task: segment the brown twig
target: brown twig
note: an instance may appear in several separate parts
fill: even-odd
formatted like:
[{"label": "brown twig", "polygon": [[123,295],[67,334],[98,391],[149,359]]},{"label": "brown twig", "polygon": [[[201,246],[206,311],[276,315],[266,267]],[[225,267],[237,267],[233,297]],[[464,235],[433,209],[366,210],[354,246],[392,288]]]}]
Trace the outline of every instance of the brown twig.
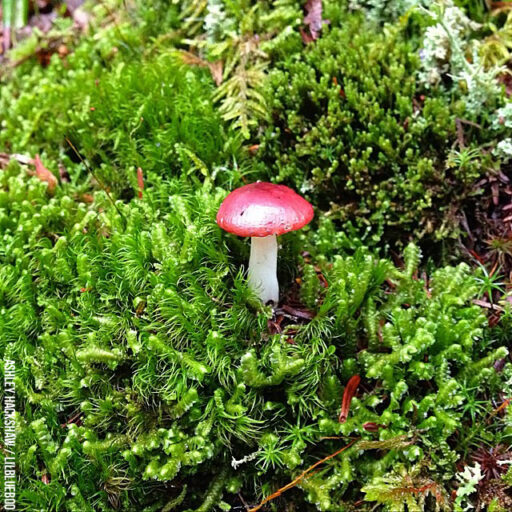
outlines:
[{"label": "brown twig", "polygon": [[291,482],[278,490],[266,498],[258,505],[250,509],[249,512],[257,512],[267,503],[278,497],[283,493],[288,490],[294,487],[302,480],[306,477],[317,467],[323,463],[335,457],[347,449],[357,441],[355,439],[348,444],[330,455],[318,461],[303,472]]},{"label": "brown twig", "polygon": [[496,311],[503,312],[504,308],[495,304],[482,300],[476,299],[475,298],[472,302],[475,304],[484,308],[491,309]]},{"label": "brown twig", "polygon": [[141,167],[138,167],[137,170],[138,191],[138,195],[139,199],[143,199],[144,181],[143,176],[143,172]]},{"label": "brown twig", "polygon": [[457,118],[455,121],[456,125],[457,141],[460,149],[464,148],[465,144],[464,133],[461,120]]}]

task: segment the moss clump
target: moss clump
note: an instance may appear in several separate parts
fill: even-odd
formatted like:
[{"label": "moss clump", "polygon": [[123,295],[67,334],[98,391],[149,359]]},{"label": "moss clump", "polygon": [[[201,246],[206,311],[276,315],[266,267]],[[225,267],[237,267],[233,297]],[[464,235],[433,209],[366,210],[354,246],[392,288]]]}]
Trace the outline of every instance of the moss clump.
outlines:
[{"label": "moss clump", "polygon": [[[32,156],[41,153],[46,166],[55,171],[61,163],[77,182],[87,183],[87,171],[79,158],[84,159],[103,183],[123,197],[130,197],[137,186],[136,169],[141,166],[146,180],[151,181],[153,175],[170,175],[197,171],[199,175],[222,171],[222,167],[239,161],[239,137],[225,128],[211,98],[214,86],[208,70],[186,67],[176,55],[145,50],[147,23],[134,27],[124,24],[97,28],[97,34],[82,40],[70,54],[63,58],[54,54],[46,68],[35,65],[31,58],[5,76],[0,95],[0,108],[2,112],[2,129],[0,133],[0,145],[5,152]],[[68,140],[74,145],[80,156],[71,148]]]},{"label": "moss clump", "polygon": [[[208,181],[192,188],[189,178],[164,178],[145,190],[143,199],[111,206],[103,192],[96,192],[93,203],[78,203],[72,199],[72,185],[63,185],[49,200],[45,185],[13,165],[1,174],[0,219],[3,235],[0,336],[2,357],[17,361],[18,416],[18,463],[22,476],[18,498],[21,509],[96,510],[155,510],[176,499],[182,500],[181,510],[210,510],[223,499],[234,506],[238,489],[252,503],[293,478],[303,468],[334,451],[354,436],[384,444],[357,444],[324,466],[322,472],[301,483],[303,498],[319,510],[343,510],[341,503],[358,499],[359,488],[390,472],[398,464],[429,462],[429,476],[443,489],[455,469],[455,462],[470,449],[470,439],[479,429],[470,423],[471,388],[480,394],[495,393],[504,378],[495,372],[492,363],[508,354],[504,347],[487,347],[486,320],[479,307],[470,303],[479,288],[466,267],[438,269],[428,283],[416,277],[419,254],[414,245],[407,248],[403,270],[361,248],[352,256],[318,257],[329,288],[313,286],[311,268],[303,269],[306,299],[316,314],[312,321],[275,336],[266,329],[271,312],[254,302],[226,247],[235,242],[214,224],[215,213],[226,191]],[[353,374],[359,374],[365,383],[353,400],[348,420],[340,424],[337,419],[344,385]],[[365,431],[363,425],[369,421],[382,426],[377,434]],[[499,440],[502,429],[497,420],[492,440]],[[282,251],[289,262],[297,259],[296,251]],[[236,472],[231,465],[233,458],[243,465]]]},{"label": "moss clump", "polygon": [[[447,97],[441,90],[423,91],[417,81],[420,59],[417,46],[408,36],[407,24],[389,26],[382,33],[368,26],[359,15],[347,15],[340,27],[333,28],[314,44],[275,63],[275,67],[269,74],[267,96],[273,121],[262,136],[257,159],[272,180],[288,183],[310,195],[317,204],[343,223],[352,222],[362,234],[368,230],[375,239],[403,243],[409,236],[436,240],[458,234],[458,223],[455,213],[475,192],[474,181],[483,174],[482,160],[492,167],[488,157],[479,151],[473,165],[453,165],[453,147],[457,142],[456,117],[464,118],[464,102]],[[487,137],[481,131],[470,139],[475,147]]]},{"label": "moss clump", "polygon": [[[508,359],[510,312],[504,311],[502,328],[489,329],[484,311],[474,303],[485,287],[465,264],[420,272],[420,251],[412,243],[401,250],[401,265],[375,255],[356,234],[370,224],[370,233],[398,241],[412,228],[417,237],[446,221],[450,192],[462,201],[480,170],[477,164],[442,167],[454,133],[454,119],[464,108],[438,93],[420,99],[413,77],[419,63],[401,28],[387,27],[383,34],[365,34],[361,19],[326,1],[332,30],[303,50],[298,31],[265,40],[274,125],[265,128],[254,171],[243,161],[239,135],[221,123],[212,80],[205,69],[190,69],[177,59],[175,46],[186,35],[201,33],[194,16],[205,16],[203,3],[184,2],[182,11],[158,1],[163,17],[141,5],[142,25],[118,22],[82,40],[65,60],[55,55],[44,70],[28,60],[4,79],[1,97],[0,151],[31,156],[38,153],[54,173],[61,162],[68,170],[52,191],[13,160],[0,174],[0,356],[16,361],[18,498],[19,510],[94,511],[191,511],[238,510],[244,500],[254,506],[323,458],[327,459],[284,497],[299,511],[386,510],[447,510],[457,470],[483,439],[488,445],[510,444],[511,417],[499,414],[492,402],[512,393],[512,368]],[[307,190],[321,211],[331,210],[302,231],[281,238],[280,266],[286,310],[275,313],[260,304],[247,288],[241,264],[247,260],[248,245],[220,230],[213,220],[222,199],[237,183],[275,173],[274,178]],[[276,13],[268,23],[277,31],[285,19],[301,26],[302,3],[263,3],[257,8]],[[341,399],[355,374],[361,378],[344,422],[339,421]],[[252,2],[241,5],[239,19],[250,22]],[[101,184],[68,147],[69,137]],[[239,44],[226,48],[226,58],[238,63]],[[259,61],[257,56],[236,71],[239,77]],[[142,167],[145,187],[142,192],[136,179],[136,167]],[[223,10],[233,19],[238,5]],[[268,507],[283,510],[283,500]],[[211,15],[219,2],[208,2]],[[301,315],[285,302],[291,299]],[[214,46],[204,51],[213,58]]]}]

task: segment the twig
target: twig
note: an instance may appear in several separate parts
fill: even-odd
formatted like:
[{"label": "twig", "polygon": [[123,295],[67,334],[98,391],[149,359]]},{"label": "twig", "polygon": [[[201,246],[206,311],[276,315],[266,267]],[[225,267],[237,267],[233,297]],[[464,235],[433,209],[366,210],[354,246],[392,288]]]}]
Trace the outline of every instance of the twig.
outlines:
[{"label": "twig", "polygon": [[501,312],[505,311],[504,310],[504,308],[495,304],[482,300],[476,299],[475,298],[472,302],[475,304],[485,308],[490,309]]},{"label": "twig", "polygon": [[246,511],[249,511],[250,509],[249,505],[247,503],[241,494],[242,493],[238,493],[238,496],[240,500],[245,508]]},{"label": "twig", "polygon": [[257,506],[249,510],[249,512],[257,512],[267,503],[278,497],[283,493],[288,490],[294,487],[302,480],[307,476],[317,467],[328,460],[335,457],[347,449],[357,441],[355,439],[348,444],[342,448],[338,450],[332,454],[318,461],[303,472],[291,482],[278,490],[266,498]]},{"label": "twig", "polygon": [[457,118],[455,121],[456,127],[457,137],[457,141],[461,149],[465,147],[464,133],[461,120]]},{"label": "twig", "polygon": [[469,125],[475,127],[479,129],[482,129],[482,126],[475,122],[469,120],[463,119],[458,119],[458,120],[460,123]]}]

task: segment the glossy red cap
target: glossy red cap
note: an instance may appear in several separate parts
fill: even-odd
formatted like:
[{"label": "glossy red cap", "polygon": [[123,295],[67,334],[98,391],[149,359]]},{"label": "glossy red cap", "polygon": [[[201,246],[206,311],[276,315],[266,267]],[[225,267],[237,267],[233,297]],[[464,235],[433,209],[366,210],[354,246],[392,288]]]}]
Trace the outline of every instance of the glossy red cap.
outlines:
[{"label": "glossy red cap", "polygon": [[240,187],[229,194],[220,206],[216,219],[218,225],[223,229],[239,236],[250,237],[262,237],[272,235],[279,235],[302,228],[312,220],[314,214],[312,205],[287,186],[263,182],[258,182]]}]

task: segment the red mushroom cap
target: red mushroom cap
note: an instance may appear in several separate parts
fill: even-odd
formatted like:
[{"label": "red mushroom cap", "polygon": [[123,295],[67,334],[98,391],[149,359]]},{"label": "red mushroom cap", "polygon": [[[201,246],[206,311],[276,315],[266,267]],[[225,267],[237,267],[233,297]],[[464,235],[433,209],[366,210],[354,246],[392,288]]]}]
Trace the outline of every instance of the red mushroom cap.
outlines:
[{"label": "red mushroom cap", "polygon": [[263,182],[258,182],[240,187],[229,194],[220,206],[216,219],[218,225],[223,229],[239,236],[258,237],[273,235],[279,235],[299,229],[310,222],[314,215],[312,205],[287,186]]}]

